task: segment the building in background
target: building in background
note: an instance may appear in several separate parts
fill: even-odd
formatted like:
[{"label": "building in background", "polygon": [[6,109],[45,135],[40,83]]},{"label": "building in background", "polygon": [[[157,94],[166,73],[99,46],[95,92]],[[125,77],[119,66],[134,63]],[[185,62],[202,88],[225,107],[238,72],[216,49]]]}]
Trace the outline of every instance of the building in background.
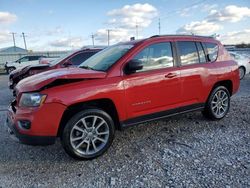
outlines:
[{"label": "building in background", "polygon": [[26,53],[29,52],[25,49],[18,47],[14,46],[10,46],[12,47],[0,48],[0,53]]}]

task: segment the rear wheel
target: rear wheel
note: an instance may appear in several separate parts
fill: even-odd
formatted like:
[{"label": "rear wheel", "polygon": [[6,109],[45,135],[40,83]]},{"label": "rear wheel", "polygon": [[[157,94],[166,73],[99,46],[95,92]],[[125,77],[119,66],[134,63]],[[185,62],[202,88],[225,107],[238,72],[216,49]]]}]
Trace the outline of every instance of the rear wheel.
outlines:
[{"label": "rear wheel", "polygon": [[245,75],[245,68],[241,66],[240,68],[239,66],[239,73],[240,79],[243,79]]},{"label": "rear wheel", "polygon": [[75,115],[69,120],[64,129],[61,137],[61,141],[64,148],[67,153],[72,157],[83,160],[96,158],[104,153],[110,146],[113,140],[114,136],[115,129],[114,128],[114,124],[112,119],[107,113],[102,110],[98,109],[90,109],[79,112]]},{"label": "rear wheel", "polygon": [[230,106],[230,94],[226,87],[222,86],[217,86],[212,92],[209,97],[204,110],[203,113],[204,116],[210,119],[214,120],[218,120],[223,118],[228,113]]}]

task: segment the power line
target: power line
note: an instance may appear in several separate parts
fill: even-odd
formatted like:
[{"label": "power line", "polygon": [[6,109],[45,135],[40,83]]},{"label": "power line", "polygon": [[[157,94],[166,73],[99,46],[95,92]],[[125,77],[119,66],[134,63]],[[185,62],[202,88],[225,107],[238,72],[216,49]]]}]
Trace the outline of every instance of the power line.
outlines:
[{"label": "power line", "polygon": [[176,9],[172,11],[167,12],[164,16],[161,17],[161,19],[163,19],[167,18],[169,14],[175,13],[184,9],[191,8],[193,6],[201,4],[209,0],[201,0],[196,2],[195,2],[181,8]]}]

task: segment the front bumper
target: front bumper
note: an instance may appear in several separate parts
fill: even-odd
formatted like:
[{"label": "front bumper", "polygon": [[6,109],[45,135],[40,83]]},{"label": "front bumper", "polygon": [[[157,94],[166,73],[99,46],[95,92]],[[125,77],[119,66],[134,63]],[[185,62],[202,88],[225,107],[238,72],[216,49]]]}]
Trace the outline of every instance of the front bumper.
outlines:
[{"label": "front bumper", "polygon": [[[56,139],[59,126],[62,115],[66,107],[58,103],[44,104],[38,108],[34,109],[30,108],[26,108],[16,107],[15,103],[11,103],[7,113],[6,125],[12,138],[15,137],[22,143],[32,145],[49,145],[54,143]],[[22,120],[26,120],[32,123],[29,129],[26,129],[20,125],[20,121],[24,121]]]},{"label": "front bumper", "polygon": [[13,79],[9,79],[8,84],[9,89],[12,89],[10,90],[14,89]]},{"label": "front bumper", "polygon": [[18,142],[20,142],[24,144],[31,145],[50,145],[55,143],[56,137],[46,136],[33,136],[27,135],[20,133],[16,127],[16,126],[12,121],[10,116],[8,115],[6,120],[5,125],[9,134],[12,139]]}]

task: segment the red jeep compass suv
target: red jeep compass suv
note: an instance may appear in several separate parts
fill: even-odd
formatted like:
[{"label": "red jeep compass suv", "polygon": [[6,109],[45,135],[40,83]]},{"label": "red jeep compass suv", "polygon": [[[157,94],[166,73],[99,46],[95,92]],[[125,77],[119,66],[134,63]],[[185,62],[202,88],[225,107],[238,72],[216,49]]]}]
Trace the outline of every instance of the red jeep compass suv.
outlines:
[{"label": "red jeep compass suv", "polygon": [[18,69],[11,72],[9,76],[9,82],[8,84],[10,89],[14,89],[15,85],[21,80],[32,75],[43,72],[49,70],[61,68],[71,66],[77,66],[84,61],[93,55],[103,49],[101,48],[86,48],[88,49],[83,49],[72,52],[70,54],[66,54],[58,59],[51,62],[45,61],[49,63],[43,64],[45,63],[40,64],[27,66],[21,69]]},{"label": "red jeep compass suv", "polygon": [[200,110],[205,117],[215,120],[223,119],[229,110],[231,96],[236,93],[239,87],[239,73],[237,63],[231,59],[228,53],[220,42],[212,38],[195,36],[175,36],[154,36],[146,39],[121,43],[109,47],[96,54],[81,64],[78,68],[72,67],[52,70],[32,76],[21,81],[16,87],[16,98],[11,104],[9,109],[6,123],[11,134],[15,134],[18,139],[23,143],[35,145],[40,144],[51,144],[55,142],[56,137],[60,137],[64,149],[70,156],[80,159],[91,159],[101,155],[108,149],[114,138],[115,130],[141,123],[195,110]]}]

